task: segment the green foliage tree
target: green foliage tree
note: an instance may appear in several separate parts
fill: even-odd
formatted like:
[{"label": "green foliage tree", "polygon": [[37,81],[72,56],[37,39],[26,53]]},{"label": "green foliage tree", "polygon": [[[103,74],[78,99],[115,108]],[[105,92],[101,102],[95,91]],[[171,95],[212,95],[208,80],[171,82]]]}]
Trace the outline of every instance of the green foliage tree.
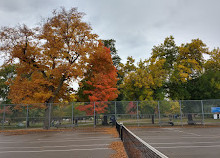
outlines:
[{"label": "green foliage tree", "polygon": [[217,48],[213,50],[209,53],[210,57],[205,64],[205,71],[220,71],[220,49],[218,48]]},{"label": "green foliage tree", "polygon": [[4,104],[8,104],[11,103],[9,98],[8,97],[9,92],[10,88],[9,82],[15,78],[16,74],[15,65],[10,65],[10,64],[8,65],[3,65],[0,70],[0,96],[3,101]]},{"label": "green foliage tree", "polygon": [[[130,71],[124,78],[124,80],[121,86],[122,93],[124,94],[124,99],[127,100],[143,101],[147,101],[155,99],[155,96],[160,97],[155,94],[155,90],[160,88],[161,87],[165,77],[165,70],[162,68],[164,64],[165,60],[161,59],[162,60],[154,61],[156,62],[142,61],[140,60],[137,67],[136,67],[135,71]],[[145,104],[145,102],[141,105],[142,109],[147,109],[151,111],[156,112],[156,104]],[[154,123],[154,118],[152,114],[152,123]]]},{"label": "green foliage tree", "polygon": [[118,71],[119,75],[122,76],[123,79],[128,73],[136,71],[135,60],[132,56],[128,56],[127,59],[126,63],[125,64],[121,63],[119,65],[120,67]]},{"label": "green foliage tree", "polygon": [[165,38],[164,42],[161,44],[157,46],[154,46],[152,50],[152,54],[151,59],[152,62],[158,61],[164,59],[165,59],[164,66],[163,64],[163,69],[164,69],[168,71],[167,74],[169,75],[172,71],[174,69],[174,65],[177,59],[178,53],[178,48],[175,43],[173,35],[169,37]]},{"label": "green foliage tree", "polygon": [[187,99],[195,100],[210,99],[219,99],[220,97],[220,71],[207,71],[199,77],[196,78],[187,82],[185,86],[188,93],[189,93],[189,97]]},{"label": "green foliage tree", "polygon": [[125,64],[121,63],[119,63],[118,70],[118,81],[117,83],[119,92],[120,92],[118,97],[117,100],[117,101],[121,101],[125,98],[123,92],[123,90],[121,86],[124,80],[125,76],[127,76],[130,72],[134,72],[136,69],[135,63],[135,59],[132,58],[134,57],[129,56],[128,55],[127,60]]},{"label": "green foliage tree", "polygon": [[186,82],[199,76],[200,76],[203,70],[204,63],[205,61],[203,55],[208,53],[208,49],[204,43],[199,39],[195,39],[191,41],[191,43],[182,44],[179,48],[179,55],[177,59],[176,67],[175,67],[178,71],[179,78],[181,82]]},{"label": "green foliage tree", "polygon": [[149,76],[147,76],[147,71],[146,67],[142,66],[144,65],[144,62],[140,61],[139,66],[141,66],[141,68],[135,67],[133,63],[134,63],[134,59],[133,61],[132,58],[129,57],[127,62],[122,68],[123,76],[125,76],[123,82],[120,86],[121,90],[124,95],[124,98],[122,99],[129,100],[135,100],[133,101],[143,100],[150,96],[152,92],[148,90],[150,90],[149,82],[147,82],[148,78],[150,80]]},{"label": "green foliage tree", "polygon": [[[195,98],[190,98],[192,97],[194,92],[187,89],[187,85],[194,80],[202,75],[204,70],[204,65],[205,61],[203,56],[204,54],[208,54],[208,49],[204,43],[199,39],[194,39],[189,43],[183,44],[178,48],[179,54],[176,61],[176,62],[174,66],[174,71],[172,75],[171,76],[169,84],[169,96],[174,100],[193,99]],[[188,123],[191,124],[190,122],[193,121],[192,115],[188,113]],[[189,111],[193,111],[192,110],[193,107],[189,106],[186,106],[185,110]]]},{"label": "green foliage tree", "polygon": [[105,47],[109,48],[111,52],[111,56],[112,58],[113,64],[116,68],[117,69],[118,69],[120,62],[121,64],[121,59],[117,52],[116,46],[115,45],[116,41],[114,39],[111,39],[107,40],[102,40],[103,43]]},{"label": "green foliage tree", "polygon": [[210,57],[205,63],[204,65],[205,69],[205,72],[200,76],[189,81],[185,84],[187,90],[189,94],[189,97],[186,99],[198,99],[196,100],[203,99],[219,99],[220,97],[220,52],[219,48],[213,50],[209,53]]},{"label": "green foliage tree", "polygon": [[[163,62],[163,64],[161,68],[163,69],[163,74],[160,76],[163,77],[159,79],[161,84],[159,85],[161,86],[154,87],[154,99],[159,100],[163,100],[165,96],[165,95],[169,90],[168,86],[166,85],[169,83],[170,79],[171,76],[174,71],[174,66],[176,62],[178,55],[178,48],[175,43],[173,35],[169,37],[165,38],[164,42],[157,46],[154,46],[152,50],[152,55],[149,60],[152,66],[154,65],[154,67],[158,69],[156,65],[159,63]],[[152,70],[152,73],[156,73],[159,71],[157,70]]]},{"label": "green foliage tree", "polygon": [[204,65],[205,61],[203,56],[204,54],[208,54],[208,49],[204,43],[199,39],[194,39],[189,43],[183,44],[179,47],[178,52],[179,50],[179,54],[177,57],[176,62],[174,65],[174,70],[172,74],[171,75],[170,80],[168,84],[169,91],[168,93],[170,98],[174,100],[183,99],[189,99],[190,97],[190,92],[187,91],[185,86],[187,82],[198,77],[202,75],[204,69]]}]

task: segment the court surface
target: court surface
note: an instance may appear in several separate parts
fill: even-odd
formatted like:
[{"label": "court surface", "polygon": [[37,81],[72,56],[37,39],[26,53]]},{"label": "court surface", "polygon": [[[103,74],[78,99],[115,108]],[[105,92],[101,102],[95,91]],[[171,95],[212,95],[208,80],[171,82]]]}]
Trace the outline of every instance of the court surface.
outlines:
[{"label": "court surface", "polygon": [[203,158],[216,157],[220,157],[220,128],[215,127],[217,128],[130,128],[131,131],[146,142],[164,154],[170,158],[198,158],[196,157]]},{"label": "court surface", "polygon": [[40,158],[83,158],[106,158],[111,157],[109,156],[115,152],[108,146],[114,141],[119,141],[119,139],[107,134],[101,132],[91,131],[88,132],[84,131],[58,131],[54,132],[47,132],[31,134],[19,135],[10,135],[0,134],[0,157],[3,158]]}]

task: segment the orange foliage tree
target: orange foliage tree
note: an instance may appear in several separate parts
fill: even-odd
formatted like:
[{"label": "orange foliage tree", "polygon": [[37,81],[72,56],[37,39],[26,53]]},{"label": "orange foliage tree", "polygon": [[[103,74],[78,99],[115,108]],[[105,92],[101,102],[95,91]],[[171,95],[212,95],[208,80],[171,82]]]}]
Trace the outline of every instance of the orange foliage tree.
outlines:
[{"label": "orange foliage tree", "polygon": [[[103,113],[107,110],[105,109],[109,106],[105,103],[108,101],[114,100],[118,95],[118,91],[116,87],[117,81],[117,71],[113,64],[112,59],[110,53],[110,49],[106,48],[100,41],[99,44],[95,51],[95,53],[91,56],[90,60],[89,69],[87,73],[87,79],[86,83],[89,88],[89,89],[83,91],[84,94],[87,95],[90,102],[90,104],[86,105],[79,106],[78,109],[82,111],[85,111],[88,115],[92,115],[94,112],[94,101],[95,103],[95,109],[96,113]],[[86,85],[81,85],[84,86]],[[101,102],[96,102],[99,101]]]},{"label": "orange foliage tree", "polygon": [[0,47],[0,51],[5,52],[9,58],[8,62],[13,62],[17,63],[17,70],[16,68],[17,75],[15,79],[11,81],[9,97],[13,103],[19,104],[42,103],[47,103],[39,108],[45,108],[45,112],[46,112],[44,128],[48,128],[49,121],[48,117],[49,113],[49,104],[63,100],[68,100],[71,88],[70,85],[73,80],[83,75],[84,69],[89,57],[94,51],[94,47],[97,47],[97,35],[91,33],[91,27],[86,23],[82,21],[83,13],[78,12],[76,8],[73,8],[67,11],[63,8],[59,10],[55,10],[52,17],[49,18],[43,22],[42,26],[37,28],[31,29],[24,25],[22,26],[11,28],[5,27],[0,30],[0,39],[1,43]]},{"label": "orange foliage tree", "polygon": [[126,113],[133,115],[137,113],[137,105],[133,102],[129,102],[128,107],[127,105]]},{"label": "orange foliage tree", "polygon": [[[6,113],[4,114],[10,114],[8,115],[12,114],[11,106],[4,106],[6,107],[3,106],[1,107],[0,108],[0,114]],[[2,109],[1,110],[1,108],[2,108]]]}]

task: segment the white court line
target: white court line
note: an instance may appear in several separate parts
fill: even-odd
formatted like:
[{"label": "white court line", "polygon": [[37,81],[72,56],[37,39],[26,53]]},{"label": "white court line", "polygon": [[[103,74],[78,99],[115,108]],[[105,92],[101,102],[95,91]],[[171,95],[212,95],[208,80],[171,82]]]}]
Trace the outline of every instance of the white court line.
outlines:
[{"label": "white court line", "polygon": [[153,144],[154,145],[158,144],[159,145],[166,145],[179,144],[213,144],[220,143],[220,142],[176,142],[172,143],[148,143],[152,145]]},{"label": "white court line", "polygon": [[167,137],[159,136],[145,136],[147,137],[139,136],[143,139],[149,139],[147,140],[154,139],[152,140],[157,139],[184,139],[182,138],[187,139],[212,139],[216,138],[214,139],[220,138],[219,136],[217,137],[213,136],[207,137],[195,137],[191,136],[187,137],[186,136],[182,137],[176,136],[165,136]]},{"label": "white court line", "polygon": [[193,133],[181,131],[181,130],[174,129],[170,128],[171,129],[167,128],[166,129],[178,132],[191,135],[197,136],[201,136],[201,135]]},{"label": "white court line", "polygon": [[[108,139],[113,137],[100,137],[96,136],[98,137],[83,137],[83,139],[96,139],[94,138],[103,139]],[[40,139],[42,138],[36,140],[48,141],[46,140],[50,141],[52,139]],[[66,139],[64,140],[68,140],[71,138],[61,138],[62,140]],[[81,138],[74,138],[74,140],[81,140]],[[52,136],[51,138],[53,138]]]},{"label": "white court line", "polygon": [[69,142],[80,141],[78,142],[83,141],[94,141],[98,140],[96,141],[103,140],[117,140],[120,138],[110,138],[106,139],[77,139],[65,140],[61,140],[47,141],[49,140],[43,141],[18,141],[4,142],[0,142],[0,144],[15,143],[46,143],[61,142]]},{"label": "white court line", "polygon": [[173,132],[171,131],[146,131],[148,134],[148,132],[152,133],[150,132],[154,133],[157,132],[155,133],[162,132],[160,133],[169,132]]},{"label": "white court line", "polygon": [[61,150],[47,150],[33,151],[0,151],[0,154],[7,153],[35,153],[50,152],[61,152],[76,151],[84,151],[99,150],[113,150],[109,148],[92,148],[90,149],[75,149]]},{"label": "white court line", "polygon": [[[53,135],[59,135],[72,136],[75,134],[80,135],[89,135],[87,134],[94,135],[100,135],[101,132],[82,132],[84,133],[77,132],[72,133],[74,134],[69,134],[57,133]],[[102,135],[107,135],[105,133]]]},{"label": "white court line", "polygon": [[155,147],[153,148],[159,149],[163,149],[176,148],[207,148],[220,147],[220,145],[212,145],[210,146],[181,146],[167,147]]},{"label": "white court line", "polygon": [[25,149],[25,148],[29,149],[33,149],[46,148],[58,148],[73,147],[82,147],[97,146],[108,146],[111,144],[92,144],[90,145],[75,145],[61,146],[47,146],[33,147],[0,147],[0,149],[12,149],[10,148],[15,149]]}]

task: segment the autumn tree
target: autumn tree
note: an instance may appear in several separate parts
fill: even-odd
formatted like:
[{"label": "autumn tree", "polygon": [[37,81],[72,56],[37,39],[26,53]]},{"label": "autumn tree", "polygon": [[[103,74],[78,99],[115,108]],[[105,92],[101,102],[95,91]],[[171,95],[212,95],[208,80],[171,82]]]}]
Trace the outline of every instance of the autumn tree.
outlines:
[{"label": "autumn tree", "polygon": [[[190,93],[193,91],[188,91],[187,86],[191,81],[200,77],[204,72],[204,65],[205,61],[203,57],[204,54],[209,54],[208,50],[205,44],[199,39],[195,39],[191,41],[191,43],[182,44],[180,47],[176,46],[174,39],[172,36],[166,38],[162,44],[153,47],[152,52],[152,56],[147,60],[143,62],[141,60],[135,70],[128,72],[124,71],[127,69],[121,69],[124,76],[125,76],[122,84],[121,85],[122,92],[125,100],[139,100],[143,101],[154,100],[162,100],[165,98],[169,97],[172,99],[190,99]],[[215,63],[210,65],[217,64],[218,55],[214,53],[209,61],[209,63]],[[142,108],[146,107],[143,103]],[[217,49],[213,51],[218,52]],[[155,110],[157,108],[151,107]],[[150,107],[148,108],[145,109],[150,109]],[[166,107],[169,108],[169,106]]]},{"label": "autumn tree", "polygon": [[119,68],[118,72],[121,77],[122,75],[122,79],[123,78],[129,74],[131,72],[137,71],[136,70],[135,60],[132,56],[128,56],[127,59],[126,63],[125,64],[121,63],[119,64]]},{"label": "autumn tree", "polygon": [[[117,101],[121,101],[125,99],[125,95],[123,89],[121,85],[122,85],[126,76],[130,73],[136,71],[135,59],[131,56],[129,56],[128,55],[127,60],[125,64],[121,63],[119,63],[118,68],[118,77],[119,79],[117,85],[118,83],[118,89],[120,92],[119,97],[118,95]],[[116,110],[122,111],[122,109],[118,109]],[[120,106],[119,106],[120,108],[122,107]]]},{"label": "autumn tree", "polygon": [[[135,101],[149,101],[153,100],[156,95],[155,93],[155,89],[157,89],[162,86],[163,86],[163,82],[165,78],[165,71],[163,67],[165,60],[160,60],[153,63],[148,60],[144,61],[140,61],[137,66],[135,71],[132,71],[126,75],[122,84],[121,85],[121,89],[125,100]],[[153,113],[157,112],[156,111],[156,105],[158,104],[145,104],[145,102],[142,103],[144,104],[141,104],[142,110],[145,111],[145,109],[149,109],[146,111],[150,111]],[[152,115],[152,123],[154,123],[154,115]]]},{"label": "autumn tree", "polygon": [[124,100],[136,101],[148,99],[152,99],[152,91],[150,88],[150,83],[152,83],[152,79],[150,75],[146,66],[144,66],[145,63],[141,61],[138,63],[138,67],[134,68],[136,69],[135,71],[131,71],[125,75],[123,82],[120,86],[122,92],[124,96]]},{"label": "autumn tree", "polygon": [[176,60],[176,62],[174,66],[174,70],[171,76],[169,84],[169,96],[173,99],[189,99],[189,93],[184,86],[186,85],[185,83],[202,75],[204,70],[204,65],[205,61],[203,56],[204,54],[208,54],[208,50],[205,44],[199,39],[195,39],[191,41],[191,43],[182,44],[178,49],[179,54]]},{"label": "autumn tree", "polygon": [[219,99],[220,95],[220,51],[218,47],[210,52],[209,51],[210,58],[205,62],[203,70],[204,68],[205,70],[203,74],[185,83],[185,89],[186,89],[188,93],[188,98],[186,99],[194,99],[198,100],[205,99]]},{"label": "autumn tree", "polygon": [[[96,102],[96,113],[103,113],[105,112],[108,105],[104,102],[114,100],[118,95],[118,91],[116,86],[117,82],[117,72],[115,67],[113,64],[112,59],[110,53],[110,49],[106,48],[102,43],[103,42],[99,42],[99,46],[95,49],[95,53],[91,56],[90,57],[89,67],[86,78],[86,84],[91,87],[87,89],[82,92],[87,95],[88,95],[88,98],[91,103],[91,104],[78,107],[81,111],[86,111],[87,114],[93,114],[94,110],[94,106],[93,102]],[[97,102],[98,101],[105,101],[103,102]],[[86,85],[81,85],[84,86]]]},{"label": "autumn tree", "polygon": [[[163,66],[161,67],[165,72],[165,77],[163,83],[163,85],[154,89],[155,94],[154,98],[161,100],[167,95],[173,99],[188,99],[188,93],[184,87],[187,82],[198,77],[203,73],[204,65],[204,60],[203,55],[208,53],[208,49],[207,49],[205,44],[199,39],[194,39],[189,43],[183,44],[180,46],[176,46],[173,36],[165,38],[164,42],[158,46],[154,46],[152,50],[152,55],[150,59],[151,65],[159,61],[164,62]],[[156,71],[151,71],[154,72]]]},{"label": "autumn tree", "polygon": [[[169,98],[170,96],[173,100],[194,99],[190,97],[193,96],[192,91],[188,89],[187,90],[187,85],[191,82],[197,78],[199,78],[204,72],[204,63],[205,61],[203,56],[204,54],[208,54],[208,49],[204,43],[199,39],[193,39],[190,43],[182,44],[182,45],[178,47],[178,55],[176,61],[174,65],[174,70],[171,75],[168,85],[169,91],[168,90]],[[193,106],[188,106],[186,105],[187,112],[188,111],[192,111]],[[188,122],[192,121],[192,115],[188,113]]]},{"label": "autumn tree", "polygon": [[205,44],[199,39],[193,39],[191,42],[191,43],[182,44],[179,48],[179,55],[177,59],[176,68],[179,72],[178,74],[180,78],[181,82],[185,82],[191,79],[198,77],[202,73],[204,64],[204,59],[203,55],[207,53],[208,51],[208,50]]},{"label": "autumn tree", "polygon": [[137,113],[137,104],[135,102],[131,101],[132,102],[129,102],[126,108],[126,113],[132,115],[136,115]]},{"label": "autumn tree", "polygon": [[[168,93],[169,89],[168,85],[172,74],[173,74],[174,70],[174,66],[176,62],[178,55],[178,48],[175,43],[174,38],[173,36],[168,36],[170,37],[165,38],[164,42],[158,45],[159,46],[154,46],[152,50],[152,55],[149,60],[152,66],[155,67],[154,65],[159,63],[163,63],[161,68],[163,69],[163,80],[162,82],[160,81],[163,85],[158,86],[154,88],[154,99],[157,100],[163,100],[165,96],[166,93]],[[152,70],[152,72],[157,73],[156,71]]]},{"label": "autumn tree", "polygon": [[[104,45],[106,47],[110,49],[110,52],[113,64],[118,71],[119,68],[121,63],[121,59],[118,54],[117,51],[115,44],[116,41],[114,39],[110,39],[108,40],[102,40],[102,42]],[[78,94],[78,101],[84,102],[88,102],[89,100],[88,94],[84,94],[84,91],[92,89],[92,86],[87,83],[88,79],[88,75],[91,70],[89,66],[88,68],[89,69],[84,75],[85,77],[80,81],[81,83],[80,89],[79,87],[77,94]],[[117,86],[119,90],[119,84],[120,84],[122,80],[122,76],[117,72],[118,74],[117,79],[118,77]],[[119,97],[118,95],[117,99],[119,98],[121,94],[119,94]]]},{"label": "autumn tree", "polygon": [[[111,54],[110,52],[112,58],[113,64],[116,67],[118,76],[117,86],[118,90],[120,90],[119,86],[122,82],[123,78],[119,72],[118,74],[118,70],[120,70],[121,66],[122,62],[121,64],[121,59],[117,52],[116,45],[115,46],[116,41],[114,39],[110,39],[108,40],[102,40],[103,43],[105,47],[109,48],[111,52]],[[118,101],[122,100],[123,96],[122,92],[121,94],[120,92],[116,100]]]},{"label": "autumn tree", "polygon": [[157,46],[154,46],[152,50],[152,55],[150,59],[152,63],[153,62],[161,60],[165,60],[163,67],[167,72],[168,70],[168,75],[173,71],[174,67],[174,65],[176,61],[178,54],[178,48],[175,43],[173,35],[169,37],[165,38],[164,42]]},{"label": "autumn tree", "polygon": [[[122,93],[124,93],[124,99],[127,100],[141,101],[154,99],[154,90],[163,85],[163,83],[165,76],[165,71],[163,67],[165,60],[161,60],[153,62],[151,62],[148,60],[144,61],[140,60],[138,63],[138,65],[135,69],[135,71],[130,71],[125,75],[122,85],[121,83]],[[134,66],[131,66],[132,70],[133,69],[132,67]]]},{"label": "autumn tree", "polygon": [[205,71],[216,71],[214,72],[220,71],[220,49],[218,48],[213,49],[211,52],[207,53],[211,56],[210,57],[205,63],[204,68],[205,66]]},{"label": "autumn tree", "polygon": [[86,23],[82,21],[83,13],[78,12],[76,8],[73,8],[67,11],[63,8],[59,10],[55,10],[52,17],[48,18],[41,26],[35,29],[31,29],[26,26],[25,25],[13,28],[5,27],[1,29],[0,34],[1,45],[0,50],[8,55],[10,62],[16,62],[18,66],[16,67],[17,74],[16,78],[11,83],[9,98],[11,99],[13,103],[25,104],[36,103],[45,103],[45,106],[40,108],[45,108],[46,115],[45,120],[44,128],[48,128],[49,124],[48,120],[49,110],[49,103],[59,102],[61,100],[68,99],[71,90],[69,84],[72,81],[83,74],[84,68],[87,62],[89,55],[93,53],[94,43],[96,43],[97,35],[91,33],[91,27]]}]

